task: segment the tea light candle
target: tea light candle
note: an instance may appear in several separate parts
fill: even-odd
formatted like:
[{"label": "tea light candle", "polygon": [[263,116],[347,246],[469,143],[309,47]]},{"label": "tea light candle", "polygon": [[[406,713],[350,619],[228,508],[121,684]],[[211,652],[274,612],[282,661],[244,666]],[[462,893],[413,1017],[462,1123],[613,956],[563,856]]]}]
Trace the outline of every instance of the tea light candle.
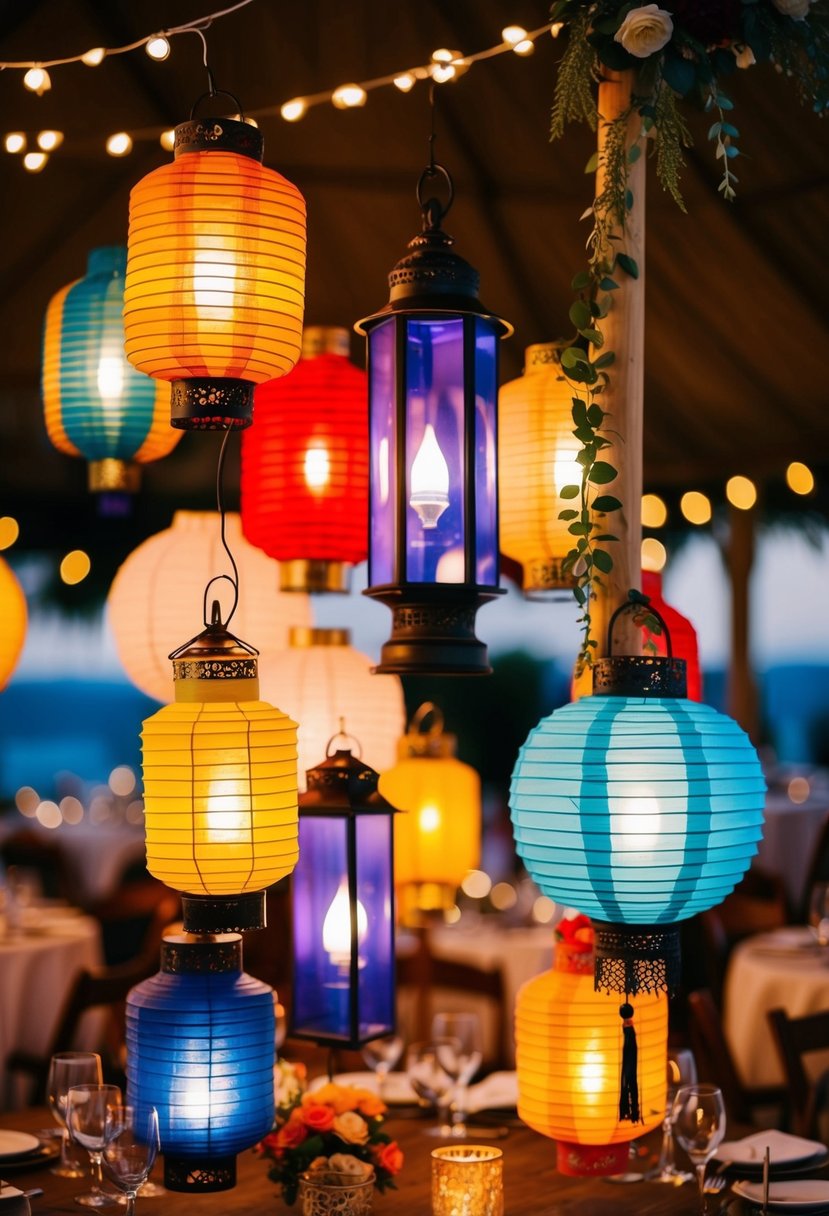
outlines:
[{"label": "tea light candle", "polygon": [[503,1154],[500,1149],[488,1146],[468,1144],[442,1147],[432,1151],[432,1216],[503,1216],[503,1185],[502,1176]]}]

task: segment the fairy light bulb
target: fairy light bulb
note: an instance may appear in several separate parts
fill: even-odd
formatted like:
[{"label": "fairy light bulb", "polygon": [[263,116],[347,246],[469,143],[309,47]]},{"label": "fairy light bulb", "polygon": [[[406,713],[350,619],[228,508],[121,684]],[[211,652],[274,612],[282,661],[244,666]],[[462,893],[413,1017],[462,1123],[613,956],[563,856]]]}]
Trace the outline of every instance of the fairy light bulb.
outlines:
[{"label": "fairy light bulb", "polygon": [[652,528],[662,527],[667,521],[667,508],[665,502],[660,496],[651,493],[643,496],[641,502],[641,523],[643,527]]},{"label": "fairy light bulb", "polygon": [[435,82],[440,84],[448,82],[455,77],[456,73],[455,65],[437,63],[432,66],[430,74]]},{"label": "fairy light bulb", "polygon": [[502,29],[501,35],[504,42],[514,47],[523,41],[527,39],[527,31],[523,27],[516,25],[511,25]]},{"label": "fairy light bulb", "polygon": [[[341,878],[337,891],[324,919],[322,931],[323,947],[333,965],[340,967],[348,967],[351,957],[351,926],[347,876]],[[367,934],[368,926],[366,911],[361,902],[357,899],[356,904],[358,948],[363,943]]]},{"label": "fairy light bulb", "polygon": [[531,39],[527,38],[522,40],[514,45],[512,49],[518,56],[527,56],[533,53],[535,49],[535,44]]},{"label": "fairy light bulb", "polygon": [[51,80],[48,72],[43,68],[38,65],[29,69],[25,74],[23,79],[23,83],[26,88],[40,96],[51,88]]},{"label": "fairy light bulb", "polygon": [[81,60],[84,65],[91,67],[99,66],[106,54],[105,48],[101,47],[95,47],[90,49],[81,56]]},{"label": "fairy light bulb", "polygon": [[126,132],[122,131],[109,136],[106,142],[106,150],[109,155],[115,157],[121,157],[129,154],[133,146],[133,141],[130,135]]},{"label": "fairy light bulb", "polygon": [[339,109],[355,108],[365,105],[367,98],[366,92],[359,84],[349,83],[338,87],[332,94],[332,104]]},{"label": "fairy light bulb", "polygon": [[815,488],[815,478],[808,466],[801,462],[796,461],[789,464],[786,471],[786,481],[789,488],[795,493],[801,495],[809,495]]},{"label": "fairy light bulb", "polygon": [[168,39],[164,36],[159,34],[152,37],[145,43],[145,49],[148,56],[154,60],[160,62],[165,60],[169,57],[171,48]]},{"label": "fairy light bulb", "polygon": [[39,132],[37,136],[37,142],[38,146],[42,151],[47,152],[53,151],[62,144],[64,137],[63,132],[56,130],[46,129]]},{"label": "fairy light bulb", "polygon": [[642,568],[647,571],[658,572],[663,569],[667,561],[667,551],[662,542],[653,537],[645,537],[641,543],[641,558]]},{"label": "fairy light bulb", "polygon": [[162,148],[167,151],[173,151],[175,144],[175,129],[167,129],[160,134],[159,141]]},{"label": "fairy light bulb", "polygon": [[6,153],[15,154],[25,151],[27,140],[25,133],[21,132],[10,132],[5,136],[4,143]]},{"label": "fairy light bulb", "polygon": [[410,504],[418,514],[425,529],[434,529],[449,504],[449,467],[438,443],[433,426],[427,423],[422,441],[411,467],[411,489]]},{"label": "fairy light bulb", "polygon": [[28,172],[35,173],[41,171],[44,167],[48,158],[46,153],[39,151],[37,152],[27,152],[23,158],[23,163],[25,168]]},{"label": "fairy light bulb", "polygon": [[411,72],[406,72],[394,77],[393,85],[401,92],[408,93],[414,86],[416,82],[415,76]]},{"label": "fairy light bulb", "polygon": [[754,506],[757,500],[757,492],[754,483],[747,477],[740,475],[735,475],[729,479],[726,485],[726,496],[730,504],[740,510],[749,510]]},{"label": "fairy light bulb", "polygon": [[280,109],[281,117],[288,122],[295,122],[301,119],[307,113],[307,105],[303,98],[296,98],[283,103]]},{"label": "fairy light bulb", "polygon": [[709,522],[712,517],[712,508],[710,499],[704,493],[697,491],[686,491],[680,499],[680,510],[687,521],[693,525],[700,526]]}]

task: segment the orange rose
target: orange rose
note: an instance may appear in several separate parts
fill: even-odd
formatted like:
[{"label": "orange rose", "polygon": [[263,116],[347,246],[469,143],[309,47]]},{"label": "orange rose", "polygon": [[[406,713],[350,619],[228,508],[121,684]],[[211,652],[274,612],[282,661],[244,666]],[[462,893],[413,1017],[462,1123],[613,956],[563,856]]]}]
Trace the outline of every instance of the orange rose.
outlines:
[{"label": "orange rose", "polygon": [[301,1118],[306,1127],[317,1132],[325,1132],[332,1129],[335,1117],[334,1111],[330,1106],[319,1103],[309,1102],[303,1102],[301,1110]]},{"label": "orange rose", "polygon": [[355,1088],[340,1086],[330,1082],[306,1095],[302,1102],[323,1103],[330,1105],[336,1115],[357,1109],[358,1094]]},{"label": "orange rose", "polygon": [[276,1151],[278,1144],[278,1132],[272,1131],[265,1136],[254,1148],[257,1155],[263,1155],[267,1153]]},{"label": "orange rose", "polygon": [[369,1129],[365,1120],[358,1113],[351,1111],[347,1111],[337,1116],[333,1122],[333,1130],[337,1136],[347,1143],[357,1145],[365,1144],[369,1135]]},{"label": "orange rose", "polygon": [[396,1141],[378,1146],[374,1153],[376,1165],[394,1176],[400,1171],[404,1163],[404,1156]]},{"label": "orange rose", "polygon": [[308,1129],[302,1122],[290,1120],[277,1132],[276,1141],[277,1152],[295,1148],[303,1142],[308,1136]]},{"label": "orange rose", "polygon": [[382,1116],[386,1114],[387,1107],[377,1095],[370,1091],[366,1090],[358,1090],[358,1100],[357,1109],[360,1114],[367,1118],[373,1118]]}]

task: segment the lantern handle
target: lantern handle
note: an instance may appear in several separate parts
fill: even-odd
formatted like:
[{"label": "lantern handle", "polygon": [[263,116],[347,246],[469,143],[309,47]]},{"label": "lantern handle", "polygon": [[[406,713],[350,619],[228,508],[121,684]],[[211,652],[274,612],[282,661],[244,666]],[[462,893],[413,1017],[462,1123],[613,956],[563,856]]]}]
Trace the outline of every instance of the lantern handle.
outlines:
[{"label": "lantern handle", "polygon": [[[411,719],[410,730],[416,733],[438,736],[444,732],[445,720],[441,709],[432,702],[425,702],[418,709]],[[425,730],[423,728],[426,721],[430,716],[434,719],[433,724]]]},{"label": "lantern handle", "polygon": [[[433,161],[424,169],[419,178],[416,190],[416,196],[423,213],[424,230],[428,229],[433,230],[439,228],[443,219],[451,207],[454,200],[454,185],[449,171],[442,165]],[[424,196],[426,183],[433,178],[441,178],[447,187],[448,191],[448,197],[445,206],[441,204],[437,198],[433,197],[426,199]]]},{"label": "lantern handle", "polygon": [[[227,626],[235,612],[238,601],[238,584],[230,575],[220,574],[211,578],[205,586],[203,601],[203,621],[206,628],[212,625]],[[216,582],[222,580],[230,582],[234,589],[234,599],[232,607],[225,621],[222,621],[219,600],[212,599],[210,611],[208,614],[208,602],[210,587]]]},{"label": "lantern handle", "polygon": [[357,746],[357,759],[362,760],[362,747],[359,739],[345,730],[345,719],[340,717],[338,731],[330,737],[326,745],[326,759],[330,757],[331,753],[331,746],[334,740],[341,738],[352,741]]},{"label": "lantern handle", "polygon": [[672,644],[670,632],[663,616],[651,603],[650,598],[637,590],[631,588],[628,592],[628,599],[619,606],[612,615],[608,623],[606,645],[606,654],[608,658],[613,657],[613,648],[612,635],[614,626],[620,615],[629,610],[643,607],[647,607],[648,611],[660,625],[666,641],[666,656],[669,660],[673,658]]},{"label": "lantern handle", "polygon": [[190,113],[190,121],[194,120],[196,111],[200,104],[206,99],[212,99],[218,96],[224,96],[230,98],[234,103],[235,109],[240,121],[244,122],[246,121],[241,103],[237,96],[228,90],[222,89],[217,89],[209,66],[207,69],[208,73],[209,89],[201,94],[192,105]]}]

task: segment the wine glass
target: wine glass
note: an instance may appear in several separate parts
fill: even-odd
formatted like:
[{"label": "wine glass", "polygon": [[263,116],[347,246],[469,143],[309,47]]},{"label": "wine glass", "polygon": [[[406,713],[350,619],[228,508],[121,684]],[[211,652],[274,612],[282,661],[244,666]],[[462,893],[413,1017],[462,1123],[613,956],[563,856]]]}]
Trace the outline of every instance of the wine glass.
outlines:
[{"label": "wine glass", "polygon": [[448,1137],[452,1134],[447,1115],[446,1106],[451,1098],[455,1079],[446,1069],[441,1059],[441,1049],[445,1053],[449,1050],[460,1051],[460,1044],[456,1041],[444,1040],[440,1041],[430,1040],[409,1045],[406,1057],[407,1074],[411,1085],[417,1095],[437,1109],[440,1125],[438,1129],[428,1129],[424,1134]]},{"label": "wine glass", "polygon": [[697,1083],[696,1063],[692,1052],[688,1049],[677,1049],[668,1052],[668,1077],[666,1110],[662,1126],[662,1142],[659,1160],[654,1168],[644,1175],[647,1180],[676,1185],[690,1180],[694,1177],[687,1172],[677,1169],[674,1160],[674,1144],[672,1128],[672,1109],[677,1090],[682,1087]]},{"label": "wine glass", "polygon": [[701,1215],[705,1216],[706,1206],[704,1186],[706,1165],[725,1136],[726,1124],[725,1107],[722,1092],[718,1087],[708,1084],[683,1086],[677,1091],[672,1110],[672,1123],[676,1140],[689,1156],[695,1167],[699,1188]]},{"label": "wine glass", "polygon": [[92,1162],[94,1183],[90,1192],[75,1197],[75,1201],[84,1206],[95,1207],[107,1206],[113,1203],[113,1198],[102,1191],[102,1151],[117,1132],[116,1113],[122,1104],[121,1090],[115,1085],[82,1084],[71,1087],[68,1092],[66,1110],[66,1121],[69,1132],[73,1139],[88,1151]]},{"label": "wine glass", "polygon": [[67,1092],[72,1086],[85,1083],[98,1084],[102,1082],[101,1058],[97,1053],[68,1051],[53,1055],[50,1061],[47,1085],[47,1097],[52,1116],[62,1129],[60,1163],[51,1169],[51,1173],[61,1177],[76,1178],[84,1176],[85,1170],[68,1156],[69,1135],[66,1123]]},{"label": "wine glass", "polygon": [[362,1050],[363,1059],[377,1076],[378,1084],[378,1095],[384,1100],[388,1075],[401,1056],[405,1042],[400,1035],[390,1035],[371,1040],[363,1045]]},{"label": "wine glass", "polygon": [[[481,1065],[483,1055],[482,1032],[478,1014],[467,1012],[436,1013],[432,1023],[432,1034],[439,1045],[438,1058],[444,1068],[454,1079],[452,1127],[452,1135],[461,1139],[467,1135],[466,1116],[467,1092],[468,1083]],[[460,1046],[456,1050],[452,1045],[456,1043]]]},{"label": "wine glass", "polygon": [[126,1196],[125,1216],[134,1216],[135,1205],[137,1193],[147,1181],[160,1148],[158,1116],[156,1108],[152,1107],[140,1114],[132,1107],[122,1106],[114,1109],[112,1119],[113,1134],[103,1148],[102,1165],[105,1174]]},{"label": "wine glass", "polygon": [[824,948],[829,947],[829,882],[818,882],[811,887],[809,910],[809,924],[817,944]]}]

